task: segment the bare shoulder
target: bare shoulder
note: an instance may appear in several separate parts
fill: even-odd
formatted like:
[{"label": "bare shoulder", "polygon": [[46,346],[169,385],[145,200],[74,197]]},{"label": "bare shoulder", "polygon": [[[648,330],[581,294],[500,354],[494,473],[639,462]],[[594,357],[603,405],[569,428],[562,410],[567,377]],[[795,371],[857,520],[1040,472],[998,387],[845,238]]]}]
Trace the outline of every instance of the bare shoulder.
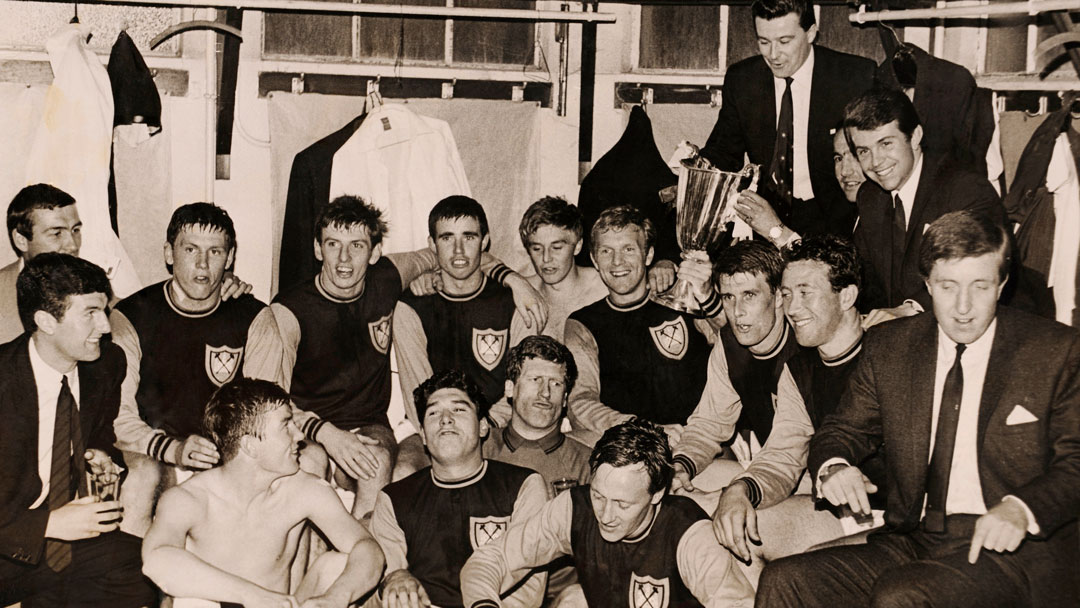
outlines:
[{"label": "bare shoulder", "polygon": [[287,500],[295,500],[295,504],[303,504],[310,510],[317,505],[330,501],[342,502],[328,481],[305,471],[301,470],[296,473],[276,480],[272,488],[272,492],[279,493]]},{"label": "bare shoulder", "polygon": [[167,490],[158,501],[155,518],[166,518],[176,520],[198,521],[203,519],[207,513],[207,508],[209,493],[205,476],[197,475],[186,482]]}]

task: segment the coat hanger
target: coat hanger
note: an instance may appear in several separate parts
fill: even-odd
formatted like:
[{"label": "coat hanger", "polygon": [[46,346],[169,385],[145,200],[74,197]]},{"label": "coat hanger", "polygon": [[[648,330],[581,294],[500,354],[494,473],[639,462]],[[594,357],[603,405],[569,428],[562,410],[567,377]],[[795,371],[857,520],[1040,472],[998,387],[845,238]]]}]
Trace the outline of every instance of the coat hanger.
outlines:
[{"label": "coat hanger", "polygon": [[377,75],[375,79],[367,81],[367,96],[365,100],[365,109],[368,114],[377,113],[384,105],[384,101],[380,91],[381,75]]}]

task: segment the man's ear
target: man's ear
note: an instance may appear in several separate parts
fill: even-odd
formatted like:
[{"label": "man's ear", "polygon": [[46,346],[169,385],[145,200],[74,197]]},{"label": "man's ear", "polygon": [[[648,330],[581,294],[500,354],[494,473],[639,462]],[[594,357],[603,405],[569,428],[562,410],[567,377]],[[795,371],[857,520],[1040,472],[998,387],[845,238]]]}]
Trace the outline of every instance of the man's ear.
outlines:
[{"label": "man's ear", "polygon": [[1009,279],[1009,275],[1007,273],[1001,281],[997,289],[997,298],[1000,299],[1003,290],[1007,283]]},{"label": "man's ear", "polygon": [[513,394],[515,383],[507,378],[504,383],[504,396],[509,400],[513,398]]},{"label": "man's ear", "polygon": [[816,23],[812,25],[806,31],[808,41],[811,45],[814,43],[818,34],[818,27]]},{"label": "man's ear", "polygon": [[485,439],[488,435],[490,431],[490,426],[487,421],[486,417],[480,419],[479,424],[479,436],[481,440]]},{"label": "man's ear", "polygon": [[581,253],[583,246],[583,239],[579,239],[574,247],[574,251],[573,254],[575,257]]},{"label": "man's ear", "polygon": [[369,265],[373,265],[381,258],[382,254],[382,242],[372,247],[372,252],[368,262]]},{"label": "man's ear", "polygon": [[167,266],[174,266],[174,254],[172,244],[166,242],[163,247],[164,260]]},{"label": "man's ear", "polygon": [[313,239],[314,254],[316,258],[319,262],[323,262],[323,257],[321,249],[321,245],[318,239]]},{"label": "man's ear", "polygon": [[921,148],[921,141],[923,137],[923,129],[921,125],[917,125],[913,131],[910,140],[911,146],[913,150]]},{"label": "man's ear", "polygon": [[481,249],[482,252],[485,252],[489,250],[490,240],[490,235],[485,235],[482,240]]},{"label": "man's ear", "polygon": [[428,246],[431,251],[437,254],[437,249],[435,243],[435,242],[432,237],[429,236],[427,239]]},{"label": "man's ear", "polygon": [[660,502],[666,493],[666,488],[661,488],[660,490],[652,494],[650,499],[650,503],[655,506]]},{"label": "man's ear", "polygon": [[34,312],[33,318],[39,330],[48,335],[52,335],[55,331],[56,327],[59,322],[53,315],[43,310],[38,310]]},{"label": "man's ear", "polygon": [[229,251],[227,257],[225,268],[228,269],[232,269],[235,259],[236,248],[234,245]]},{"label": "man's ear", "polygon": [[257,438],[252,435],[245,435],[240,438],[239,445],[239,450],[252,458],[255,458],[257,450],[256,449],[256,444]]},{"label": "man's ear", "polygon": [[651,265],[655,253],[654,249],[651,245],[647,251],[645,262],[645,266],[647,267]]},{"label": "man's ear", "polygon": [[16,249],[16,253],[21,256],[26,254],[29,249],[29,240],[17,230],[11,230],[11,236]]},{"label": "man's ear", "polygon": [[840,294],[840,301],[842,310],[847,310],[855,306],[859,293],[858,287],[853,284],[852,285],[848,285],[841,289]]}]

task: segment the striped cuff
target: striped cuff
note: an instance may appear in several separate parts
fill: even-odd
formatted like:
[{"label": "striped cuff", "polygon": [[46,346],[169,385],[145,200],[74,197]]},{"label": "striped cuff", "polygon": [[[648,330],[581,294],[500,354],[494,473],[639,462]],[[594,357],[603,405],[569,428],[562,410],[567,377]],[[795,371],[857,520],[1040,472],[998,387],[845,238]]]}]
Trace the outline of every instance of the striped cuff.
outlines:
[{"label": "striped cuff", "polygon": [[709,318],[717,316],[723,310],[722,301],[718,292],[714,288],[710,293],[709,297],[703,302],[700,303],[704,316]]},{"label": "striped cuff", "polygon": [[673,463],[677,463],[682,465],[684,469],[688,472],[691,478],[696,477],[697,474],[696,467],[692,460],[684,454],[678,454],[673,457]]},{"label": "striped cuff", "polygon": [[305,422],[301,430],[304,436],[310,441],[317,443],[316,436],[321,429],[328,421],[313,416]]},{"label": "striped cuff", "polygon": [[165,456],[171,448],[171,446],[179,440],[169,436],[161,431],[155,431],[149,442],[147,450],[147,455],[157,460],[164,462],[166,461]]},{"label": "striped cuff", "polygon": [[483,600],[479,600],[471,604],[471,608],[499,608],[499,604],[494,601],[485,599]]},{"label": "striped cuff", "polygon": [[761,489],[757,482],[753,478],[747,477],[741,477],[733,481],[738,482],[742,482],[747,488],[747,495],[752,505],[755,509],[759,506],[763,498]]},{"label": "striped cuff", "polygon": [[489,277],[499,283],[505,286],[505,281],[514,271],[504,264],[500,262],[495,264],[491,269],[488,274]]}]

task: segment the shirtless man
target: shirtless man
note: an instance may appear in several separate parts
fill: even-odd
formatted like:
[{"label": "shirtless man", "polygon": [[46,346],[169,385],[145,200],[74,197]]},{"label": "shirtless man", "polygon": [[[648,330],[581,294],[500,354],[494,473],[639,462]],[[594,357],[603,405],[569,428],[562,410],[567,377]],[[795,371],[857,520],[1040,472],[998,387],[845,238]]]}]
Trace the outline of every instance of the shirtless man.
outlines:
[{"label": "shirtless man", "polygon": [[[206,408],[204,423],[225,464],[195,475],[188,481],[167,491],[159,501],[156,516],[143,544],[144,573],[172,597],[220,601],[222,607],[345,608],[376,586],[384,565],[383,553],[361,524],[349,514],[330,485],[317,477],[299,470],[299,445],[302,435],[294,423],[287,393],[271,382],[243,378],[226,385],[216,392]],[[336,550],[320,555],[290,595],[290,570],[305,519],[320,529]],[[175,601],[174,608],[205,604],[184,600]]]}]

